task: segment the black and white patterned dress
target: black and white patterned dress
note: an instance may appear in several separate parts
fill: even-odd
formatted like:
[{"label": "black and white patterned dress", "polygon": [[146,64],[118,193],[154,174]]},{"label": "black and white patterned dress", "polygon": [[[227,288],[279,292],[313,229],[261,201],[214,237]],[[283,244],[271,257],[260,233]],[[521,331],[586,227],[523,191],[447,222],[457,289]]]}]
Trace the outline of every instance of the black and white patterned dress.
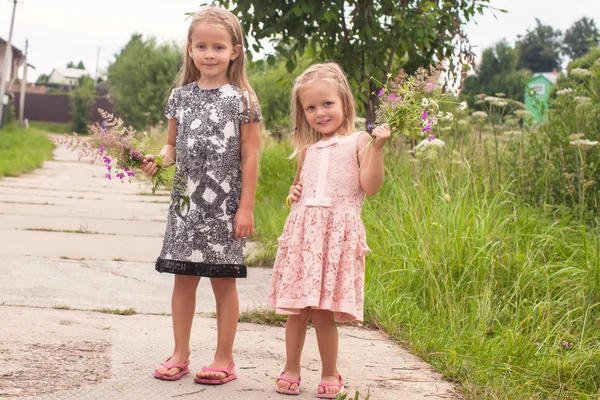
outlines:
[{"label": "black and white patterned dress", "polygon": [[201,89],[194,82],[172,91],[165,110],[167,118],[177,120],[176,157],[176,170],[162,251],[156,263],[156,271],[178,274],[211,277],[246,277],[245,254],[245,239],[234,239],[234,218],[239,206],[242,185],[241,180],[241,159],[240,154],[241,124],[261,121],[258,103],[253,101],[252,113],[248,105],[248,95],[243,96],[241,89],[230,83],[216,89]]}]

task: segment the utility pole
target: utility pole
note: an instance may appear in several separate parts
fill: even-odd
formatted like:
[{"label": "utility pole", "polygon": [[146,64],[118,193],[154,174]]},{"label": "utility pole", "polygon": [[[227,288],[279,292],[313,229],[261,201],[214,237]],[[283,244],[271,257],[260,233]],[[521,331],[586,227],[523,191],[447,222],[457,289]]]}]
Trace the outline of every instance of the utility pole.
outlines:
[{"label": "utility pole", "polygon": [[28,39],[26,39],[25,46],[25,60],[22,80],[20,89],[19,114],[19,127],[24,127],[24,115],[25,99],[27,82],[28,62],[27,56],[28,54]]},{"label": "utility pole", "polygon": [[98,47],[97,55],[97,59],[95,75],[95,85],[98,81],[99,75],[99,59],[101,47]]},{"label": "utility pole", "polygon": [[10,62],[12,58],[12,38],[14,22],[17,4],[18,0],[13,0],[13,9],[10,27],[8,40],[6,44],[6,47],[4,59],[4,64],[2,70],[0,81],[0,127],[2,127],[4,119],[3,120],[4,106],[4,100],[6,89],[6,84],[9,77],[7,75],[9,70]]}]

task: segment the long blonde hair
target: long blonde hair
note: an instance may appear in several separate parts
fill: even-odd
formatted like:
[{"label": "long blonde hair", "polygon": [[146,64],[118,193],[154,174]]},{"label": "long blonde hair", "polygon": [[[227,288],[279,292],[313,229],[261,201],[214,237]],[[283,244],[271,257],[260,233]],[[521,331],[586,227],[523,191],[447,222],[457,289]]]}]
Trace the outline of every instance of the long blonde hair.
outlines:
[{"label": "long blonde hair", "polygon": [[247,77],[244,38],[242,27],[237,17],[230,12],[222,8],[213,5],[203,7],[191,16],[191,22],[188,30],[186,43],[183,50],[182,65],[178,74],[175,80],[174,87],[181,87],[193,82],[197,82],[201,75],[188,51],[188,44],[191,44],[191,40],[192,34],[197,25],[204,22],[210,24],[221,25],[229,32],[233,47],[240,45],[240,55],[231,61],[227,72],[228,80],[238,87],[242,91],[243,97],[248,97],[247,102],[243,103],[248,107],[249,114],[251,118],[255,117],[254,112],[259,109],[254,103],[258,104],[256,97]]},{"label": "long blonde hair", "polygon": [[294,152],[290,158],[300,155],[305,148],[321,139],[321,134],[311,127],[309,124],[300,101],[299,94],[300,89],[313,83],[318,80],[323,80],[331,83],[336,90],[342,101],[344,113],[344,120],[339,130],[341,135],[348,135],[354,130],[355,122],[355,101],[350,89],[345,73],[337,63],[331,62],[312,65],[306,70],[295,80],[292,92],[290,108],[292,123],[294,131],[293,138],[294,148]]}]

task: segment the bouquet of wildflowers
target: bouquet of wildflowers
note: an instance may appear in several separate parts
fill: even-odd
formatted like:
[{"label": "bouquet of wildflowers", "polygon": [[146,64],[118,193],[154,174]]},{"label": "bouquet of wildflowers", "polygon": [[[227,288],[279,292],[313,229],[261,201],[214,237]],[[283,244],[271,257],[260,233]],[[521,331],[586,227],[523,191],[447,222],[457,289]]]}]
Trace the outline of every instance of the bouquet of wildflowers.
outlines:
[{"label": "bouquet of wildflowers", "polygon": [[[450,112],[444,112],[440,110],[440,103],[452,103],[456,104],[459,102],[446,100],[451,94],[434,91],[438,79],[443,69],[443,65],[439,63],[427,69],[421,67],[412,75],[408,75],[402,69],[398,76],[390,80],[384,85],[375,79],[370,78],[382,87],[377,94],[382,102],[376,112],[377,124],[388,123],[393,137],[401,134],[411,138],[418,138],[428,136],[431,129],[441,121],[453,121],[454,115]],[[458,104],[458,109],[463,110],[467,108],[466,101]],[[454,97],[458,97],[460,91],[456,89],[451,92]],[[374,127],[372,125],[367,127],[369,131]]]},{"label": "bouquet of wildflowers", "polygon": [[[136,132],[131,126],[126,127],[122,120],[103,110],[98,110],[106,122],[104,126],[88,125],[89,136],[86,140],[74,132],[72,136],[65,134],[63,138],[54,141],[58,144],[64,144],[72,150],[80,147],[79,159],[88,158],[93,162],[102,160],[107,171],[105,175],[107,179],[117,178],[123,182],[127,179],[130,183],[136,174],[135,170],[139,169],[149,146],[149,138],[145,132],[141,139],[136,138]],[[165,170],[162,166],[162,156],[157,156],[154,160],[159,167],[157,173],[151,178],[152,194],[161,188],[169,188],[169,182]]]}]

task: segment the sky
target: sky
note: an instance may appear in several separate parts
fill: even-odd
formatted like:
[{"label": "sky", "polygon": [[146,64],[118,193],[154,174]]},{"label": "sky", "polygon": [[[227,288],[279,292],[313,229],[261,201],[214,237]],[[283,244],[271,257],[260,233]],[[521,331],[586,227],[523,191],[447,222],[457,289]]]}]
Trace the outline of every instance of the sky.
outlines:
[{"label": "sky", "polygon": [[[35,80],[39,74],[50,74],[53,68],[64,68],[69,61],[82,62],[91,73],[95,75],[97,60],[101,70],[105,70],[135,32],[142,33],[145,37],[154,36],[160,41],[172,41],[183,44],[188,24],[185,20],[185,13],[195,11],[204,0],[105,0],[101,1],[83,0],[19,0],[17,4],[12,43],[21,50],[25,50],[25,40],[29,39],[28,60],[36,69],[29,72],[28,81]],[[585,16],[593,18],[600,27],[600,0],[493,0],[489,3],[495,8],[508,10],[507,13],[487,11],[465,27],[475,52],[479,55],[483,49],[504,38],[512,44],[518,36],[535,27],[535,18],[564,32],[577,20]],[[9,33],[13,2],[8,0],[0,0],[0,37],[7,40]]]}]

